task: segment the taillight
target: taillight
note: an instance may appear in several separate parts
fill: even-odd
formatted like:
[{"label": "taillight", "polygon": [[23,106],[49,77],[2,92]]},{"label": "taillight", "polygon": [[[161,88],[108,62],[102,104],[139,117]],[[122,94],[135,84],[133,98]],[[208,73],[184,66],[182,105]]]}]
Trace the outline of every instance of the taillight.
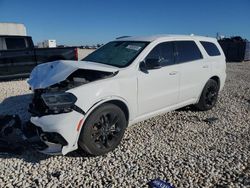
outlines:
[{"label": "taillight", "polygon": [[76,48],[75,47],[74,52],[75,60],[78,60],[78,49]]}]

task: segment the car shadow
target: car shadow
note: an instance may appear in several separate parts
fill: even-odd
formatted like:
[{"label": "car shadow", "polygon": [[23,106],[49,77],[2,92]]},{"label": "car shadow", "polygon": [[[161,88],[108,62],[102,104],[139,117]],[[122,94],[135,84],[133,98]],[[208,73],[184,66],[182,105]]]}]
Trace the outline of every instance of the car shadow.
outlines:
[{"label": "car shadow", "polygon": [[32,148],[28,148],[24,146],[25,147],[19,148],[18,147],[18,151],[1,151],[1,147],[0,150],[0,159],[19,159],[29,163],[35,164],[40,162],[41,161],[45,160],[50,158],[51,156],[40,153],[34,149]]},{"label": "car shadow", "polygon": [[25,95],[12,96],[5,99],[0,103],[0,115],[15,115],[13,114],[19,115],[20,119],[21,117],[22,122],[28,121],[30,117],[30,115],[28,112],[28,108],[30,101],[31,103],[32,98],[32,94],[23,94]]},{"label": "car shadow", "polygon": [[[4,159],[13,158],[22,159],[27,162],[36,163],[49,157],[47,156],[37,152],[32,148],[22,139],[22,135],[20,134],[21,130],[19,127],[19,129],[15,128],[11,134],[11,139],[10,136],[6,138],[3,135],[2,129],[4,125],[0,120],[0,158]],[[30,119],[30,115],[28,111],[29,102],[30,103],[32,98],[32,94],[23,94],[25,95],[12,96],[5,99],[0,103],[0,114],[1,116],[10,115],[12,116],[17,114],[21,121],[20,126],[23,126]]]},{"label": "car shadow", "polygon": [[[24,161],[28,163],[35,164],[39,163],[44,160],[46,160],[54,156],[41,153],[30,146],[26,145],[20,148],[16,148],[16,150],[15,151],[11,150],[7,151],[1,151],[1,146],[0,149],[0,159],[19,159]],[[82,150],[80,149],[77,150],[72,152],[71,152],[65,155],[65,158],[80,158],[78,157],[86,158],[90,158],[95,157],[88,154]]]},{"label": "car shadow", "polygon": [[191,105],[187,106],[180,108],[174,111],[181,112],[183,111],[184,112],[190,111],[195,112],[199,111],[194,105]]}]

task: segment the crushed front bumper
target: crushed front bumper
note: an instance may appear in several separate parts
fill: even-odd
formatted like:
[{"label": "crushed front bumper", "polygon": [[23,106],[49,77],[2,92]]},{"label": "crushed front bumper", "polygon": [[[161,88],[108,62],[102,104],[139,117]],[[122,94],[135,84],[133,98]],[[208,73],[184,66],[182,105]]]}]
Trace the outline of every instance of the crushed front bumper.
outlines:
[{"label": "crushed front bumper", "polygon": [[53,155],[58,154],[62,154],[64,155],[78,148],[78,143],[77,143],[82,124],[83,124],[83,114],[81,114],[75,111],[71,111],[73,112],[58,114],[48,115],[40,117],[31,117],[31,121],[37,128],[38,135],[40,140],[46,147],[44,147],[38,148],[39,151],[46,154],[49,154]]}]

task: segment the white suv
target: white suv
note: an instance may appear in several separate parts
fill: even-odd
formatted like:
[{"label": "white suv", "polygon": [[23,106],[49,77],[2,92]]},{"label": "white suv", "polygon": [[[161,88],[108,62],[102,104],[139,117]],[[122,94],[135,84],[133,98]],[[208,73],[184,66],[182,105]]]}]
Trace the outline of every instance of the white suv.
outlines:
[{"label": "white suv", "polygon": [[57,61],[39,65],[33,70],[28,81],[34,93],[32,104],[30,104],[31,120],[37,130],[41,143],[39,149],[42,153],[53,154],[65,154],[80,147],[90,154],[95,155],[101,155],[114,149],[120,142],[128,126],[157,115],[189,105],[194,104],[199,110],[209,110],[215,105],[219,91],[223,88],[226,76],[226,71],[225,57],[221,48],[214,38],[195,36],[160,35],[147,37],[126,37],[108,43],[80,61]]}]

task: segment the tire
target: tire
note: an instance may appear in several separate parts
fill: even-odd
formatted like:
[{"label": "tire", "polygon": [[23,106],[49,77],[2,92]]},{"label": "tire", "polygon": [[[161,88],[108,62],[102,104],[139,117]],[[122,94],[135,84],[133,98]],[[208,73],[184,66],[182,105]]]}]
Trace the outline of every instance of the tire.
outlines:
[{"label": "tire", "polygon": [[217,101],[219,89],[219,86],[215,80],[209,79],[204,88],[203,89],[202,93],[200,97],[199,102],[194,106],[197,108],[202,111],[206,111],[212,109],[215,105]]},{"label": "tire", "polygon": [[80,147],[84,150],[91,155],[96,156],[105,154],[115,149],[120,143],[123,137],[125,130],[127,126],[127,121],[124,113],[117,105],[107,103],[107,104],[102,105],[92,112],[84,124],[78,142]]}]

